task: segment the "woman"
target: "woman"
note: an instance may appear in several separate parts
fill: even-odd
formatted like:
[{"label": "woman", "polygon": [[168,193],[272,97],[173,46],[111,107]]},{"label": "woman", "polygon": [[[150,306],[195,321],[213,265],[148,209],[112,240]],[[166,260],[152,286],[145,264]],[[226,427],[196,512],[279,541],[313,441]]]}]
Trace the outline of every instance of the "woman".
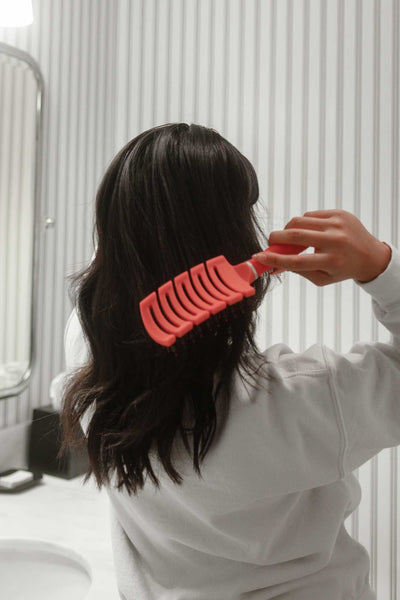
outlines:
[{"label": "woman", "polygon": [[259,240],[254,208],[259,195],[256,173],[247,159],[215,130],[193,124],[177,123],[151,128],[128,143],[113,160],[100,184],[96,201],[96,253],[89,267],[74,277],[75,308],[66,326],[65,344],[67,368],[70,374],[63,398],[64,452],[74,441],[81,423],[91,465],[84,481],[93,474],[100,489],[105,484],[112,506],[112,541],[120,596],[126,600],[260,600],[371,600],[377,598],[369,584],[369,558],[366,550],[348,535],[343,522],[359,504],[362,490],[352,472],[384,448],[400,444],[400,423],[397,391],[400,387],[400,256],[396,248],[373,237],[353,214],[341,210],[307,212],[270,235],[269,243],[293,243],[315,248],[315,253],[295,256],[258,255],[258,259],[279,271],[290,270],[321,286],[351,278],[371,296],[375,316],[395,336],[393,345],[358,343],[344,356],[316,343],[302,353],[295,353],[285,344],[276,344],[260,354],[254,340],[256,311],[271,283],[268,275],[254,281],[256,294],[212,317],[175,343],[172,352],[152,341],[140,320],[139,302],[166,281],[221,253],[233,264],[244,261],[267,246]]}]

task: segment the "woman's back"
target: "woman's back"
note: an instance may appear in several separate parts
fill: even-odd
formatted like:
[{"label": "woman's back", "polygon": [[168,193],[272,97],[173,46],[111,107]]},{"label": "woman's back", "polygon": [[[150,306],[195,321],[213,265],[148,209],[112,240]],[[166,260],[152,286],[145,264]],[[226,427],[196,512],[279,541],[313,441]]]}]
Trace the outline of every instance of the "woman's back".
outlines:
[{"label": "woman's back", "polygon": [[[286,344],[276,344],[264,352],[265,362],[258,372],[259,384],[253,389],[236,376],[227,423],[217,443],[212,447],[202,463],[202,480],[197,476],[181,441],[177,439],[173,454],[184,481],[177,487],[161,470],[154,455],[153,463],[160,480],[160,490],[148,479],[140,493],[134,497],[116,489],[115,480],[107,489],[112,505],[112,535],[119,589],[125,599],[196,600],[283,599],[304,600],[372,600],[376,596],[369,586],[369,558],[366,550],[347,533],[343,522],[358,506],[361,496],[360,486],[352,471],[383,449],[400,444],[400,416],[398,393],[400,384],[400,327],[400,252],[392,246],[392,258],[386,270],[372,282],[358,285],[371,295],[374,314],[394,336],[394,345],[357,343],[347,354],[339,354],[324,346],[315,344],[302,353],[294,353]],[[73,314],[66,333],[66,354],[68,367],[73,367],[83,340],[77,316]],[[267,372],[271,376],[268,394],[263,382]]]},{"label": "woman's back", "polygon": [[[203,261],[222,254],[232,265],[246,260],[261,248],[252,207],[259,197],[255,169],[241,153],[215,131],[198,125],[172,124],[148,130],[127,144],[113,160],[101,183],[96,200],[97,250],[90,266],[75,278],[80,285],[65,337],[67,370],[73,372],[64,392],[63,421],[66,446],[82,423],[91,466],[85,480],[93,473],[99,486],[106,485],[112,505],[113,543],[120,595],[127,600],[237,600],[241,599],[318,600],[373,600],[375,596],[368,583],[369,559],[366,550],[346,533],[344,521],[360,502],[360,487],[352,472],[384,448],[400,444],[399,392],[400,380],[400,252],[373,237],[353,214],[341,210],[317,211],[292,219],[282,232],[271,232],[269,244],[296,244],[316,249],[313,254],[256,256],[279,270],[290,270],[321,286],[351,278],[371,296],[375,316],[393,335],[393,344],[356,343],[346,355],[317,344],[296,354],[286,344],[276,344],[260,354],[254,341],[256,311],[269,287],[272,277],[258,277],[253,283],[255,294],[238,302],[239,312],[228,307],[194,328],[201,336],[186,334],[172,354],[149,338],[140,317],[139,302],[162,284]],[[253,378],[245,381],[244,371]]]}]

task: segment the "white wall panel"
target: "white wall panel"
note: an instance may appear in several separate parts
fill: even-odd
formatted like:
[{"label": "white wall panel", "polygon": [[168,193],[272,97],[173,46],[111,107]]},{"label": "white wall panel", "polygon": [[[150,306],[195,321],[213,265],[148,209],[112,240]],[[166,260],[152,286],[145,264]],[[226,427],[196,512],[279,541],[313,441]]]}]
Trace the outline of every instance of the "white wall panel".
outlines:
[{"label": "white wall panel", "polygon": [[[38,0],[35,4],[36,24],[19,32],[0,31],[0,38],[31,52],[41,67],[46,80],[43,212],[56,218],[56,229],[47,231],[41,266],[39,365],[29,392],[19,399],[0,404],[3,426],[28,419],[32,406],[47,402],[50,379],[63,369],[62,332],[71,306],[66,296],[65,275],[82,266],[91,256],[91,223],[94,195],[100,177],[113,153],[136,134],[155,125],[181,121],[198,123],[215,128],[232,142],[256,165],[262,201],[259,214],[266,230],[281,229],[290,218],[311,209],[339,207],[354,212],[376,237],[399,244],[399,0],[146,0],[84,1]],[[350,281],[320,289],[293,274],[284,275],[284,283],[267,296],[260,312],[258,343],[261,348],[283,341],[299,352],[318,341],[344,353],[357,341],[389,341],[389,334],[373,317],[370,298]],[[360,507],[346,523],[350,532],[368,549],[371,557],[371,580],[379,599],[400,600],[398,466],[397,449],[385,450],[356,472],[364,491]]]}]

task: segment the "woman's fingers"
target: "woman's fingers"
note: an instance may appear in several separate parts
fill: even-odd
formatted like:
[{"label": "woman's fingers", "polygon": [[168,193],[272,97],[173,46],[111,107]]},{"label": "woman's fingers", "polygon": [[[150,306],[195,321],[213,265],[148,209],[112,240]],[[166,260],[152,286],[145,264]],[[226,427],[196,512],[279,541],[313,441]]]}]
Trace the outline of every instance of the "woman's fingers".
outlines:
[{"label": "woman's fingers", "polygon": [[305,213],[303,217],[293,217],[283,230],[270,232],[269,241],[270,248],[278,244],[296,245],[315,248],[314,253],[310,254],[281,254],[267,251],[252,256],[264,265],[277,269],[291,270],[298,273],[318,285],[326,285],[352,278],[363,282],[373,280],[387,265],[391,255],[390,250],[385,243],[377,239],[367,230],[356,216],[349,212],[339,209],[312,211]]},{"label": "woman's fingers", "polygon": [[312,271],[326,268],[327,259],[327,255],[323,254],[315,254],[283,255],[278,253],[266,252],[253,255],[252,257],[263,265],[270,266],[277,269],[299,271]]}]

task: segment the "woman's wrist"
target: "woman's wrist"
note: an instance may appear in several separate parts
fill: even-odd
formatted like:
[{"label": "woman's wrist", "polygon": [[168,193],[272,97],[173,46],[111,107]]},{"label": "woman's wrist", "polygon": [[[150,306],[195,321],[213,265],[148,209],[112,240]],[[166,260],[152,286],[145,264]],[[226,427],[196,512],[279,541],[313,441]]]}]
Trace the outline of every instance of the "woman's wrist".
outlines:
[{"label": "woman's wrist", "polygon": [[372,281],[385,271],[391,260],[392,251],[390,247],[387,243],[383,242],[379,242],[380,244],[375,255],[376,261],[374,261],[373,270],[366,279],[356,280],[360,283],[368,283]]}]

